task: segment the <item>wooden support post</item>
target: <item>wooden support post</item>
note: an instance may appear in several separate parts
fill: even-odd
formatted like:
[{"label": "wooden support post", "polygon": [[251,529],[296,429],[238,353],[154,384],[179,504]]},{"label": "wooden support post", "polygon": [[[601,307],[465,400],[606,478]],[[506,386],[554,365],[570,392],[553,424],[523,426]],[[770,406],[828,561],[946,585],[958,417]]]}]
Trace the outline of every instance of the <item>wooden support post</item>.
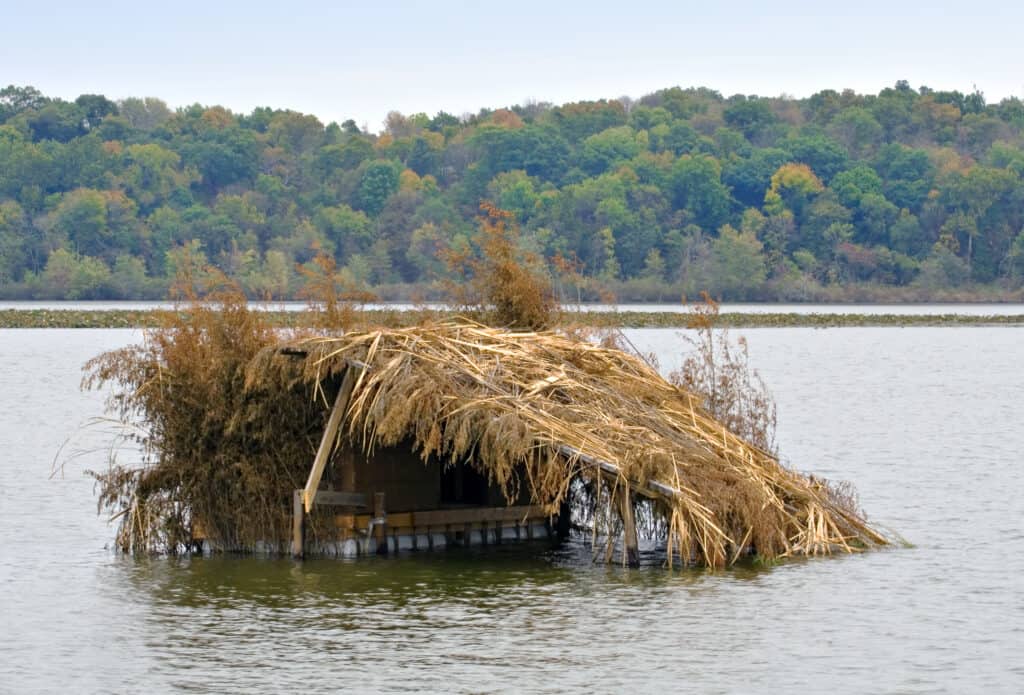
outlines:
[{"label": "wooden support post", "polygon": [[471,544],[472,532],[472,526],[471,522],[464,523],[463,541],[464,547],[470,547],[472,543]]},{"label": "wooden support post", "polygon": [[304,521],[305,511],[303,503],[303,490],[294,490],[293,495],[293,529],[291,549],[293,558],[301,559],[304,555]]},{"label": "wooden support post", "polygon": [[500,519],[495,522],[494,526],[495,530],[495,536],[494,540],[495,544],[502,544],[503,524]]},{"label": "wooden support post", "polygon": [[376,550],[377,554],[386,555],[388,552],[388,541],[386,535],[386,522],[385,493],[377,491],[374,495],[374,506],[373,510],[374,522],[374,535],[376,542]]},{"label": "wooden support post", "polygon": [[348,405],[355,383],[357,367],[347,366],[342,383],[334,403],[311,469],[304,490],[304,503],[307,514],[311,511],[319,484],[325,467],[335,443],[338,430]]},{"label": "wooden support post", "polygon": [[345,492],[356,492],[356,462],[357,458],[351,445],[343,444],[336,459],[336,468],[340,468],[340,478],[341,490]]},{"label": "wooden support post", "polygon": [[640,563],[639,558],[638,539],[634,516],[633,499],[628,486],[623,486],[619,491],[619,508],[624,530],[624,563],[631,567],[639,567]]},{"label": "wooden support post", "polygon": [[557,525],[555,531],[557,541],[561,543],[568,538],[571,532],[571,507],[568,498],[565,498],[560,505],[557,520]]}]

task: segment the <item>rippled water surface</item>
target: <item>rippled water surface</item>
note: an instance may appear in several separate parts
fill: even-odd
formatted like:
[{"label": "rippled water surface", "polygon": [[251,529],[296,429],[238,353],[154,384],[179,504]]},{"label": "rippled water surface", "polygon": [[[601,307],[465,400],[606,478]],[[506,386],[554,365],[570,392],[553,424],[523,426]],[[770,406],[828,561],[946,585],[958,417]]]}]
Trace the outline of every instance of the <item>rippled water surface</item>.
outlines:
[{"label": "rippled water surface", "polygon": [[[1024,347],[1024,328],[745,329],[751,356],[778,398],[780,447],[791,465],[826,476],[854,480],[872,520],[901,532],[915,547],[850,557],[801,561],[756,571],[667,571],[653,566],[634,571],[592,565],[584,548],[503,547],[483,551],[409,554],[389,559],[305,562],[246,558],[127,559],[105,549],[113,532],[96,514],[91,482],[81,471],[103,465],[101,430],[80,432],[65,450],[84,452],[51,480],[53,458],[66,437],[102,410],[102,396],[78,392],[81,365],[90,355],[139,339],[135,331],[0,330],[0,692],[320,691],[589,692],[1024,692]],[[639,330],[628,333],[639,348],[655,350],[665,371],[677,364],[680,342],[675,331]]]}]

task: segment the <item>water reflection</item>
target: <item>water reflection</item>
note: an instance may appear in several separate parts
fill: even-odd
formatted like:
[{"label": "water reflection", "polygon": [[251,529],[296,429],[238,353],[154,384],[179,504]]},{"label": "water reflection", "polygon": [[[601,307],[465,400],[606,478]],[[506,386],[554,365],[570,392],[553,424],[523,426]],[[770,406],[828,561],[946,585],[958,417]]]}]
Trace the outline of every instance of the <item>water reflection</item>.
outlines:
[{"label": "water reflection", "polygon": [[[631,659],[658,678],[660,655],[637,649],[641,640],[650,641],[651,617],[662,614],[674,632],[663,647],[699,633],[709,618],[707,607],[722,592],[758,581],[775,570],[748,567],[718,572],[697,569],[668,571],[656,566],[638,571],[592,564],[590,548],[575,540],[555,550],[538,544],[412,554],[355,561],[319,560],[299,563],[281,559],[222,557],[115,559],[105,579],[120,578],[114,591],[144,614],[133,626],[142,632],[136,637],[157,655],[155,674],[166,683],[181,688],[205,688],[228,672],[235,687],[273,690],[289,686],[280,665],[300,654],[305,668],[331,674],[343,669],[345,681],[359,683],[358,689],[384,689],[399,682],[411,690],[553,691],[590,684],[596,659]],[[602,678],[625,687],[624,674],[604,673]],[[676,661],[674,671],[690,660],[685,657]]]},{"label": "water reflection", "polygon": [[164,558],[135,558],[116,556],[112,561],[128,595],[149,594],[154,602],[195,609],[220,609],[249,603],[268,608],[290,609],[323,605],[400,607],[422,601],[476,603],[482,596],[511,595],[527,592],[556,592],[570,588],[586,592],[598,588],[603,592],[698,585],[708,580],[753,581],[775,568],[746,563],[717,572],[701,568],[664,568],[664,554],[649,550],[643,554],[644,567],[638,571],[592,561],[592,548],[581,540],[574,539],[554,549],[545,543],[526,543],[466,549],[455,548],[440,552],[404,553],[396,556],[364,558],[359,560],[321,559],[298,562],[283,558],[224,555]]}]

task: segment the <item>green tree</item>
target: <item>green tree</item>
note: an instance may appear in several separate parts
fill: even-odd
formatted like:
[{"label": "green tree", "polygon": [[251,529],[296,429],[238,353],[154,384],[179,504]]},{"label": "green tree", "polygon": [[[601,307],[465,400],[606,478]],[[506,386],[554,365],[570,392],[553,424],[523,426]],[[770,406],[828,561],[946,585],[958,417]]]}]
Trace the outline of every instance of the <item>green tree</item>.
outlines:
[{"label": "green tree", "polygon": [[771,181],[772,175],[782,166],[791,160],[791,155],[785,150],[775,148],[755,149],[749,157],[732,159],[723,169],[722,174],[723,182],[730,187],[733,194],[739,202],[748,207],[760,205],[763,201]]},{"label": "green tree", "polygon": [[583,142],[580,155],[581,168],[592,176],[600,174],[623,162],[633,158],[644,148],[646,143],[642,144],[643,140],[637,133],[627,126],[619,126],[588,137]]},{"label": "green tree", "polygon": [[64,249],[58,249],[51,253],[43,272],[44,294],[48,298],[75,300],[86,299],[102,299],[111,295],[111,271],[102,260],[92,257],[73,254]]},{"label": "green tree", "polygon": [[127,254],[121,254],[116,257],[110,280],[114,293],[120,298],[129,299],[145,296],[148,292],[148,286],[145,262],[140,258]]},{"label": "green tree", "polygon": [[120,114],[127,122],[132,129],[147,132],[153,131],[171,119],[173,113],[162,100],[153,97],[139,98],[131,97],[118,102],[118,109]]},{"label": "green tree", "polygon": [[369,248],[373,238],[373,232],[370,220],[365,213],[353,209],[346,205],[341,205],[321,208],[316,215],[315,222],[318,229],[333,243],[336,250],[343,258]]},{"label": "green tree", "polygon": [[833,178],[830,187],[836,194],[841,203],[848,207],[857,207],[864,196],[868,194],[881,194],[883,189],[883,182],[876,172],[868,166],[857,166],[852,169],[841,172]]},{"label": "green tree", "polygon": [[198,172],[190,169],[182,170],[180,155],[158,144],[131,144],[125,149],[124,160],[124,169],[121,177],[126,191],[139,205],[142,211],[148,213],[161,204],[170,200],[174,194],[183,189],[187,189],[198,177]]},{"label": "green tree", "polygon": [[848,167],[848,154],[842,145],[834,140],[822,134],[804,135],[785,141],[784,148],[791,153],[793,161],[808,165],[826,183],[830,182],[835,175]]},{"label": "green tree", "polygon": [[671,175],[671,195],[674,205],[678,208],[688,210],[693,216],[695,223],[705,229],[714,229],[723,224],[728,215],[730,206],[730,194],[728,188],[721,182],[721,168],[716,160],[707,156],[683,156],[674,164]]},{"label": "green tree", "polygon": [[768,132],[771,127],[776,123],[777,119],[766,100],[754,97],[746,98],[741,96],[736,98],[723,112],[723,118],[728,127],[741,131],[750,141],[756,141]]},{"label": "green tree", "polygon": [[377,160],[369,163],[363,170],[358,187],[357,200],[360,208],[371,216],[379,215],[383,209],[389,197],[398,190],[400,170],[392,161]]},{"label": "green tree", "polygon": [[50,100],[37,89],[30,86],[20,87],[10,85],[0,90],[0,123],[5,122],[15,116],[29,110],[38,110],[47,104]]},{"label": "green tree", "polygon": [[537,211],[540,200],[535,181],[523,169],[500,173],[488,185],[487,193],[490,199],[494,201],[499,208],[514,213],[517,221],[521,224],[526,224]]},{"label": "green tree", "polygon": [[711,258],[710,275],[714,292],[725,299],[742,300],[754,298],[766,278],[766,269],[762,244],[754,235],[738,231],[729,225],[725,225],[720,229],[717,237],[711,242]]},{"label": "green tree", "polygon": [[47,218],[51,229],[65,239],[79,253],[89,255],[99,254],[109,249],[113,236],[107,220],[107,204],[103,192],[89,189],[78,189],[63,196],[55,210]]},{"label": "green tree", "polygon": [[39,240],[21,206],[16,201],[2,201],[0,205],[0,285],[21,281],[26,271],[32,269],[32,260],[38,257],[39,249]]},{"label": "green tree", "polygon": [[833,118],[829,126],[829,133],[845,146],[850,156],[858,159],[867,157],[873,154],[882,141],[884,132],[882,127],[870,112],[863,108],[856,107],[843,110]]}]

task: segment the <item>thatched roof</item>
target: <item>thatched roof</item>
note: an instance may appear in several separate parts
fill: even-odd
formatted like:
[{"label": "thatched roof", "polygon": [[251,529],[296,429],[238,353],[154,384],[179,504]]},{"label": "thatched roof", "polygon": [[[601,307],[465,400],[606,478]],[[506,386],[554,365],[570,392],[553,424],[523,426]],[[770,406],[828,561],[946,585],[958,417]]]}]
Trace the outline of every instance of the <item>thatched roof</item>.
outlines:
[{"label": "thatched roof", "polygon": [[349,369],[359,370],[341,434],[368,448],[411,441],[424,459],[468,460],[504,488],[510,500],[525,485],[535,502],[557,511],[573,480],[587,480],[592,487],[629,487],[663,523],[670,555],[714,566],[728,564],[750,547],[765,558],[855,550],[887,542],[867,525],[854,509],[826,484],[783,467],[773,456],[743,441],[706,413],[699,398],[667,382],[657,371],[636,357],[557,334],[509,332],[466,323],[445,323],[433,326],[348,333],[338,337],[319,337],[265,349],[246,371],[247,389],[272,393],[283,384],[305,383],[317,389],[327,376]]}]

